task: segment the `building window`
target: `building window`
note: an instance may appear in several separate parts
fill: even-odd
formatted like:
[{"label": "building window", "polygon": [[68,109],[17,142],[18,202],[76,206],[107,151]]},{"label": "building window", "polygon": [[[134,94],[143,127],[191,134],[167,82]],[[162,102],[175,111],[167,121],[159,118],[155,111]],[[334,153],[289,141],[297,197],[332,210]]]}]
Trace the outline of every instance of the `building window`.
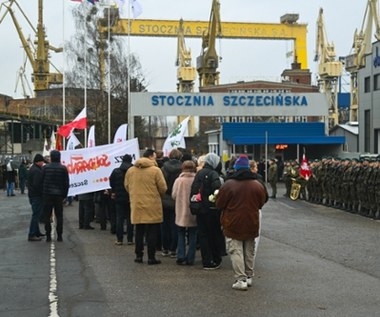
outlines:
[{"label": "building window", "polygon": [[365,77],[364,82],[364,92],[367,93],[371,91],[370,82],[370,77]]},{"label": "building window", "polygon": [[370,110],[366,110],[364,113],[364,151],[368,153],[370,153]]},{"label": "building window", "polygon": [[374,74],[374,88],[372,89],[376,90],[380,90],[380,74],[376,74],[375,76]]}]

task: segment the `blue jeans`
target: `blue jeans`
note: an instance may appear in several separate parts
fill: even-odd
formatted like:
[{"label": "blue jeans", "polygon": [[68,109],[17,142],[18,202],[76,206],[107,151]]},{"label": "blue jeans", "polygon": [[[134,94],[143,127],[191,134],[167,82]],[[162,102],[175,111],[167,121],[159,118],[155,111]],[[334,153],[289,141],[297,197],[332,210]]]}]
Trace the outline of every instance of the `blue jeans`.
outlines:
[{"label": "blue jeans", "polygon": [[32,216],[30,224],[29,233],[29,237],[32,237],[37,236],[40,234],[39,223],[39,219],[43,209],[43,202],[42,197],[30,197],[29,200],[32,210]]},{"label": "blue jeans", "polygon": [[173,210],[164,209],[163,212],[163,222],[161,226],[162,242],[163,250],[168,250],[175,253],[177,248],[178,238],[177,233],[177,227],[175,223],[175,211]]},{"label": "blue jeans", "polygon": [[[194,264],[195,258],[196,249],[197,231],[197,227],[181,227],[177,226],[178,230],[178,240],[177,259],[178,261],[185,262],[190,265]],[[188,249],[186,254],[186,252],[186,230],[188,234]]]},{"label": "blue jeans", "polygon": [[7,196],[15,195],[14,194],[14,188],[15,184],[16,183],[7,181]]}]

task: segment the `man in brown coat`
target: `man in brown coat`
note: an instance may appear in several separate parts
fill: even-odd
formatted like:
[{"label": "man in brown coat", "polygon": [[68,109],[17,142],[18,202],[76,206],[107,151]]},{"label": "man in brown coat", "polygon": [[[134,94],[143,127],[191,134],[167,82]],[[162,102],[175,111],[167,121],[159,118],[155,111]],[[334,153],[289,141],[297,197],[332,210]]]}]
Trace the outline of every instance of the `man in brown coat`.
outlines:
[{"label": "man in brown coat", "polygon": [[142,158],[138,159],[131,168],[129,168],[125,176],[124,186],[130,197],[131,215],[131,223],[135,225],[136,229],[135,243],[136,263],[143,263],[144,241],[144,233],[146,237],[148,256],[148,265],[160,264],[161,262],[155,258],[156,247],[157,243],[157,238],[163,218],[163,214],[161,198],[167,190],[167,186],[161,169],[157,166],[155,154],[153,150],[146,150]]},{"label": "man in brown coat", "polygon": [[264,184],[258,180],[256,175],[249,170],[249,161],[247,155],[241,155],[237,160],[234,166],[236,172],[229,176],[220,189],[217,196],[216,207],[222,209],[221,222],[226,240],[227,249],[230,255],[236,281],[232,286],[233,289],[240,290],[247,290],[248,286],[252,286],[255,246],[255,239],[259,234],[259,228],[260,224],[259,215],[259,211],[269,198]]}]

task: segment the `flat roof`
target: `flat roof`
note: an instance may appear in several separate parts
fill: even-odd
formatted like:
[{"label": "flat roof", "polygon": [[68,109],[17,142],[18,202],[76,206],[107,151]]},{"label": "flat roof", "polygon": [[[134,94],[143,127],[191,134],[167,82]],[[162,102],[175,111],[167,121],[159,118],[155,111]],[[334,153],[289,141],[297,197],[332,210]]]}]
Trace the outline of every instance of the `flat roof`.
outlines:
[{"label": "flat roof", "polygon": [[223,139],[229,143],[238,145],[249,144],[345,144],[345,136],[326,136],[324,130],[325,127],[323,122],[297,123],[259,123],[223,123]]}]

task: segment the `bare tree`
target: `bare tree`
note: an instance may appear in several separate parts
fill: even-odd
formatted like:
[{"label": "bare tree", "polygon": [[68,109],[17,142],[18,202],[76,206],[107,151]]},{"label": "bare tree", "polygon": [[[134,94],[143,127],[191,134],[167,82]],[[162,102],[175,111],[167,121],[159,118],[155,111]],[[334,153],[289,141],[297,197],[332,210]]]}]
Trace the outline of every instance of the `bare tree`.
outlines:
[{"label": "bare tree", "polygon": [[[128,76],[130,76],[130,92],[145,91],[145,81],[138,58],[134,55],[128,56],[125,42],[122,38],[111,36],[109,43],[107,37],[99,33],[97,25],[102,13],[97,6],[85,3],[81,5],[74,7],[72,13],[74,20],[76,32],[65,46],[67,54],[68,68],[65,79],[67,87],[82,88],[89,92],[87,108],[89,125],[95,124],[96,130],[96,141],[98,145],[108,143],[108,94],[110,90],[111,106],[111,135],[114,135],[117,128],[128,120]],[[144,136],[148,133],[145,120],[142,118],[136,122],[136,130]]]}]

